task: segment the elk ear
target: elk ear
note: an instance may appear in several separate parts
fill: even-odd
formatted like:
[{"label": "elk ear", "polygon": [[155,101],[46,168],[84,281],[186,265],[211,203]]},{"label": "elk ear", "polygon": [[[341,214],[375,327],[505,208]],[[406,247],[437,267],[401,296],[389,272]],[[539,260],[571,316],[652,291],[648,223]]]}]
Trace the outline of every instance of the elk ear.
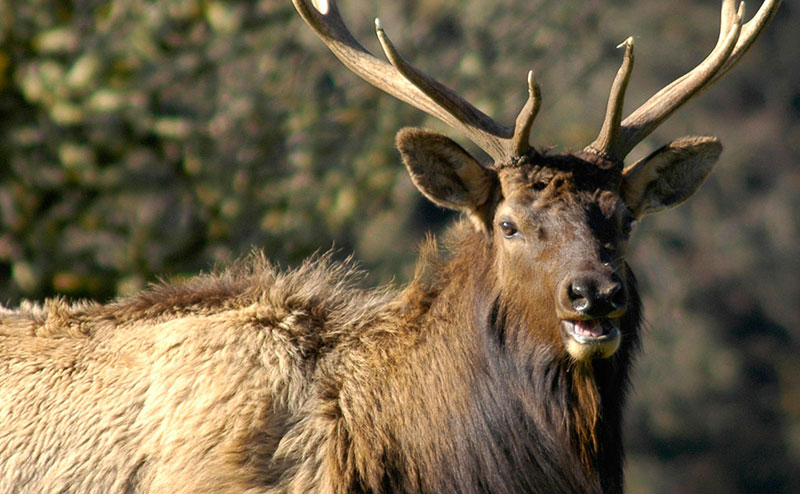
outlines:
[{"label": "elk ear", "polygon": [[636,218],[679,205],[692,196],[705,179],[721,153],[722,147],[716,137],[693,137],[681,138],[666,145],[624,170],[623,175],[622,196]]},{"label": "elk ear", "polygon": [[457,143],[440,134],[416,128],[404,128],[397,134],[396,143],[413,182],[424,195],[436,204],[448,208],[467,212],[479,228],[485,228],[486,206],[498,181],[494,172],[485,168]]}]

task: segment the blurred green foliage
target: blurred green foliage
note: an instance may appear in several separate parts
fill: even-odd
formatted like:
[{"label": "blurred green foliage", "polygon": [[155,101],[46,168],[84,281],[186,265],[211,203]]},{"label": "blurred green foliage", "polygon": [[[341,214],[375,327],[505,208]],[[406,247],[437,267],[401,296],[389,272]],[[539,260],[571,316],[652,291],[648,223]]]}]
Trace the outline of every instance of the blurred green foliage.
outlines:
[{"label": "blurred green foliage", "polygon": [[[363,262],[376,282],[407,278],[424,232],[439,230],[452,216],[426,203],[409,182],[393,147],[393,134],[403,126],[422,125],[449,133],[443,125],[383,94],[349,74],[301,21],[288,0],[233,1],[51,0],[0,0],[0,302],[10,305],[55,294],[106,299],[138,290],[161,275],[187,275],[241,256],[255,245],[286,266],[331,245]],[[726,144],[721,162],[698,196],[677,210],[646,219],[640,227],[631,257],[645,295],[648,329],[626,430],[629,447],[628,485],[630,492],[800,492],[800,207],[800,47],[798,6],[785,1],[776,19],[740,66],[723,82],[678,113],[634,152],[640,156],[680,134],[714,133]],[[628,98],[630,108],[697,63],[712,48],[717,36],[718,2],[455,0],[344,1],[340,8],[357,36],[377,54],[371,19],[379,15],[392,38],[409,59],[500,120],[510,122],[525,99],[525,73],[533,68],[544,89],[544,104],[532,135],[538,145],[578,148],[589,142],[599,129],[608,89],[622,53],[613,48],[631,34],[636,38],[637,63]]]}]

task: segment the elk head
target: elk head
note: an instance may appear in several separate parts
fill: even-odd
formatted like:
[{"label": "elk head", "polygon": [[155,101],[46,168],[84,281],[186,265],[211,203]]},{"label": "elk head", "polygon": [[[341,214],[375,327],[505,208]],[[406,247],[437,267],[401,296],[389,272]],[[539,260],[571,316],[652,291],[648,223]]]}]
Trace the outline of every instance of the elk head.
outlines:
[{"label": "elk head", "polygon": [[674,141],[626,168],[623,161],[630,151],[678,108],[727,73],[753,43],[774,14],[781,0],[766,0],[752,20],[743,24],[744,2],[737,7],[733,0],[723,0],[720,34],[716,47],[697,67],[665,87],[623,120],[623,100],[634,62],[633,38],[624,41],[624,59],[612,86],[605,117],[598,137],[581,151],[559,155],[542,154],[529,144],[529,134],[540,105],[540,88],[528,72],[528,99],[511,128],[499,124],[442,84],[413,67],[396,50],[377,19],[376,32],[390,64],[377,59],[355,40],[343,21],[334,0],[292,0],[300,14],[345,65],[369,83],[447,123],[464,134],[494,160],[483,165],[460,146],[443,135],[419,129],[404,129],[397,135],[397,145],[416,187],[435,204],[463,212],[489,243],[501,294],[514,299],[526,298],[539,309],[536,327],[560,328],[549,335],[534,335],[555,340],[577,361],[611,357],[621,345],[619,322],[629,304],[629,276],[624,258],[633,223],[648,214],[676,206],[691,196],[705,179],[720,154],[721,145],[715,137],[685,137]]}]

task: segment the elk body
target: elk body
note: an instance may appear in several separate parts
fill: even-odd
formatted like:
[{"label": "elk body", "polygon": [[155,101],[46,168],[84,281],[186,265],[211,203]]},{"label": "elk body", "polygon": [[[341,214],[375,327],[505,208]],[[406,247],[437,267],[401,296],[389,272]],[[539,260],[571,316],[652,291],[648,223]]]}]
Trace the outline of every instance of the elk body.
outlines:
[{"label": "elk body", "polygon": [[599,137],[582,151],[558,156],[541,153],[527,143],[540,102],[539,89],[529,74],[529,97],[513,128],[505,128],[402,59],[378,23],[378,34],[391,66],[372,57],[348,32],[333,2],[293,0],[300,14],[346,65],[369,82],[439,118],[463,132],[494,160],[483,165],[447,137],[418,129],[401,130],[396,142],[416,186],[435,203],[463,212],[464,219],[452,227],[442,247],[430,240],[423,249],[415,277],[404,289],[358,289],[354,268],[319,256],[291,272],[279,272],[257,254],[220,273],[160,286],[106,305],[55,300],[0,311],[0,492],[231,492],[418,493],[621,492],[623,485],[622,415],[632,359],[637,351],[641,314],[635,279],[624,259],[633,221],[683,202],[699,187],[722,149],[715,137],[689,137],[676,140],[627,168],[622,162],[631,149],[689,98],[721,77],[746,51],[775,12],[780,0],[768,0],[750,22],[743,24],[743,10],[724,0],[720,40],[708,59],[623,119],[622,101],[633,63],[633,43],[628,40]]}]

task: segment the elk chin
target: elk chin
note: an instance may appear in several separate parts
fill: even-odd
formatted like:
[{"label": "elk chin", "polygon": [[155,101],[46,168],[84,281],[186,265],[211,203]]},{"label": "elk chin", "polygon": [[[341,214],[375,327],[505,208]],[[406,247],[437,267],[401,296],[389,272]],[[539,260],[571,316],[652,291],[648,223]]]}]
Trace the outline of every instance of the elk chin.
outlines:
[{"label": "elk chin", "polygon": [[562,320],[561,325],[562,335],[567,351],[572,358],[578,361],[586,361],[597,358],[610,358],[618,349],[621,342],[621,333],[619,327],[619,319],[599,318],[587,320]]}]

